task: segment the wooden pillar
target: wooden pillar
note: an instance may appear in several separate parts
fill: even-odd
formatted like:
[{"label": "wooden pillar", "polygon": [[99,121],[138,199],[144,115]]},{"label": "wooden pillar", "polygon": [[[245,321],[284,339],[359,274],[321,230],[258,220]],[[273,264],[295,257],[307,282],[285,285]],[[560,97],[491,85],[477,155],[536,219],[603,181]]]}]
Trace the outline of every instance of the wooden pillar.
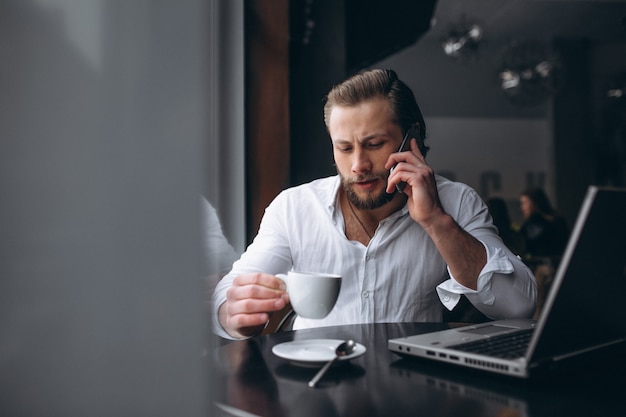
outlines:
[{"label": "wooden pillar", "polygon": [[245,68],[246,90],[246,165],[247,235],[249,241],[255,236],[265,208],[277,194],[289,184],[290,157],[289,112],[289,0],[250,0],[245,2],[245,25],[246,37]]}]

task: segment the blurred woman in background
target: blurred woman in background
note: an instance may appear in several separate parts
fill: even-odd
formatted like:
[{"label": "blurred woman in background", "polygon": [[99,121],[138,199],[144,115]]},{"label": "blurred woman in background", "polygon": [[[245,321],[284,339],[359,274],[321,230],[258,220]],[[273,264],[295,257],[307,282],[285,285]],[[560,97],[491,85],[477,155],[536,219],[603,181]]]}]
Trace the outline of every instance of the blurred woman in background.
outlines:
[{"label": "blurred woman in background", "polygon": [[524,253],[526,258],[551,258],[556,264],[562,255],[566,245],[569,233],[566,222],[552,206],[546,194],[542,188],[531,188],[522,192],[520,198],[520,207],[524,220],[520,232],[524,240]]},{"label": "blurred woman in background", "polygon": [[531,188],[522,192],[520,196],[520,207],[524,220],[520,230],[524,246],[524,260],[535,276],[537,284],[537,306],[534,318],[538,318],[553,280],[555,272],[565,249],[569,235],[569,231],[565,220],[552,206],[544,190],[540,188]]}]

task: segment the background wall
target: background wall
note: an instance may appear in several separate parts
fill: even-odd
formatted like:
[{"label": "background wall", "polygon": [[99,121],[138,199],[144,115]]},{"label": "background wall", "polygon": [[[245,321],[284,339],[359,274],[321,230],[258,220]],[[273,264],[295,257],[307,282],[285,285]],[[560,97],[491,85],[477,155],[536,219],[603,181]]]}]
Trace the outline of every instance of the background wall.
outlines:
[{"label": "background wall", "polygon": [[509,102],[499,87],[495,57],[501,54],[506,44],[501,41],[491,40],[479,51],[477,58],[467,61],[457,61],[445,55],[438,38],[425,35],[418,43],[396,53],[372,66],[394,69],[413,90],[425,117],[428,143],[431,148],[428,159],[436,172],[471,186],[485,198],[496,196],[503,198],[507,201],[512,220],[517,223],[521,222],[518,200],[520,192],[530,186],[543,186],[552,200],[556,200],[555,169],[552,124],[549,114],[549,99],[535,106],[518,107]]},{"label": "background wall", "polygon": [[425,120],[429,131],[429,143],[431,150],[428,156],[428,161],[437,173],[472,186],[485,198],[500,197],[508,201],[512,220],[519,223],[521,219],[518,202],[519,192],[530,185],[543,186],[550,195],[554,195],[554,164],[550,124],[546,119],[526,119],[504,118],[495,119],[479,118],[458,118],[430,117]]}]

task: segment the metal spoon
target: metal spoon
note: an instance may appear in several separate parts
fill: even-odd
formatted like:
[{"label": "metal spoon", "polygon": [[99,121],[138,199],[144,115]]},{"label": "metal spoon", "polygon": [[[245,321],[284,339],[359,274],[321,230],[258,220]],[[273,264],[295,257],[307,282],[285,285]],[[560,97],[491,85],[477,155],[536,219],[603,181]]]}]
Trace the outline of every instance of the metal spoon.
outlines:
[{"label": "metal spoon", "polygon": [[335,357],[327,363],[320,370],[308,383],[309,387],[314,388],[318,382],[336,360],[341,357],[346,356],[354,352],[356,348],[357,344],[352,340],[348,340],[343,342],[336,348],[335,353]]}]

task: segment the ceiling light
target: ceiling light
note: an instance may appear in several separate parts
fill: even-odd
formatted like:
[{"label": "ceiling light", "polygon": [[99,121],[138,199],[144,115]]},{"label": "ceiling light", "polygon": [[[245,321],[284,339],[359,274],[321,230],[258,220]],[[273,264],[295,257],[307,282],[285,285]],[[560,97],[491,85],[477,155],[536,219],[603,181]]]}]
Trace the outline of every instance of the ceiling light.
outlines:
[{"label": "ceiling light", "polygon": [[482,27],[475,23],[466,23],[462,21],[454,26],[449,32],[447,36],[442,41],[442,47],[446,55],[456,59],[466,60],[467,59],[477,57],[478,48],[483,37],[483,31]]},{"label": "ceiling light", "polygon": [[498,73],[501,90],[505,93],[507,98],[514,104],[522,106],[533,106],[539,104],[555,93],[562,84],[563,78],[563,70],[560,60],[543,42],[532,40],[527,40],[511,44],[505,51],[500,69]]}]

